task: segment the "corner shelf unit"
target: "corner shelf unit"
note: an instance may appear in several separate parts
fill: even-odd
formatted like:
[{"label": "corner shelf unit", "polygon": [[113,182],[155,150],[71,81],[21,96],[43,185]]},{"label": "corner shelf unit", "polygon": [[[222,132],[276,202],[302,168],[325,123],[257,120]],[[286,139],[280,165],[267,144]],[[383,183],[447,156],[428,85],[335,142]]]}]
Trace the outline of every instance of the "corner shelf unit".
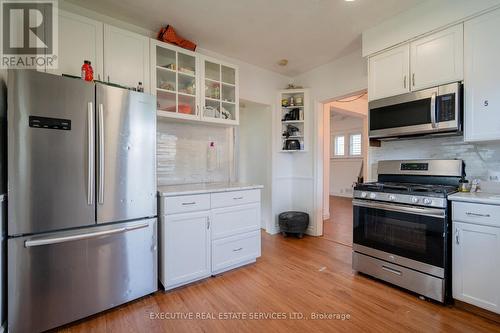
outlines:
[{"label": "corner shelf unit", "polygon": [[309,110],[309,98],[307,89],[289,89],[285,90],[281,90],[278,97],[279,121],[279,132],[278,152],[289,153],[306,152],[309,144],[307,136],[307,125]]}]

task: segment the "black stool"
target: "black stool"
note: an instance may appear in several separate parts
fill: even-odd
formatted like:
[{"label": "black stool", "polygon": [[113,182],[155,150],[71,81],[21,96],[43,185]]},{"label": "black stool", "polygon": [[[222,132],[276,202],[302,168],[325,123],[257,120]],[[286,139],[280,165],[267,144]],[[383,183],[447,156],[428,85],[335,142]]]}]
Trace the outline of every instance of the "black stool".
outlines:
[{"label": "black stool", "polygon": [[300,238],[302,238],[307,229],[309,222],[309,216],[306,212],[290,211],[288,212],[284,212],[279,215],[279,225],[281,234],[286,237],[289,233],[292,234],[296,234]]}]

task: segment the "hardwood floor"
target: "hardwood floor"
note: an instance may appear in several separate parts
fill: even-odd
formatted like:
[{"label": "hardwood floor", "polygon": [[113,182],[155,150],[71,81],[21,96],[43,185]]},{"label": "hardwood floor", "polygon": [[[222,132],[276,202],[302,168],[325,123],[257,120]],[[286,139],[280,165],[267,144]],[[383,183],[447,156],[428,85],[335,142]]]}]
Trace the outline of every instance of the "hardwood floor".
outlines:
[{"label": "hardwood floor", "polygon": [[[415,295],[373,279],[354,273],[351,268],[351,247],[330,240],[326,237],[284,238],[280,235],[270,235],[262,233],[262,257],[254,264],[166,293],[160,292],[61,329],[62,332],[302,332],[310,331],[319,332],[500,332],[500,326],[494,322],[453,307],[421,300]],[[241,313],[254,316],[260,314],[264,316],[283,314],[287,319],[230,319],[218,318],[232,312],[236,316]],[[195,316],[197,312],[216,319],[159,319],[154,316]],[[312,319],[312,313],[343,314],[345,319]],[[342,209],[333,209],[332,220],[342,219]],[[346,243],[347,236],[343,235],[339,239]],[[291,313],[296,313],[296,319],[291,319]]]},{"label": "hardwood floor", "polygon": [[353,212],[352,207],[352,198],[347,198],[334,196],[330,196],[330,219],[324,221],[323,228],[323,237],[329,240],[348,246],[352,247],[352,238],[353,234],[352,223],[353,218],[352,217]]}]

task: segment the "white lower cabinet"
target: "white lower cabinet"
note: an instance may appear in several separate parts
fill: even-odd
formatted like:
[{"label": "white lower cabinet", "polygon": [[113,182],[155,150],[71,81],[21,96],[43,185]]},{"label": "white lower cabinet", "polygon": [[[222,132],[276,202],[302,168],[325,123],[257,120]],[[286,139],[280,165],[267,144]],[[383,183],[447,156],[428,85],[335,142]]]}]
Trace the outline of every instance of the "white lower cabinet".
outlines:
[{"label": "white lower cabinet", "polygon": [[211,260],[210,247],[211,243],[210,232],[210,211],[204,211],[200,212],[188,213],[169,215],[163,216],[161,220],[160,233],[160,248],[162,260],[160,275],[160,279],[166,290],[171,289],[181,285],[207,277],[211,275]]},{"label": "white lower cabinet", "polygon": [[255,231],[212,241],[212,273],[216,274],[241,265],[244,264],[255,261],[256,257],[260,257],[261,251],[260,230]]},{"label": "white lower cabinet", "polygon": [[261,254],[261,242],[260,235],[261,215],[260,192],[259,188],[250,190],[231,191],[219,193],[171,196],[161,197],[160,208],[160,271],[160,280],[166,290],[171,289],[254,262]]},{"label": "white lower cabinet", "polygon": [[260,202],[246,205],[229,207],[214,209],[212,211],[212,218],[213,222],[212,229],[212,239],[218,239],[241,233],[257,230],[260,228]]},{"label": "white lower cabinet", "polygon": [[[500,216],[496,216],[498,226],[475,224],[481,223],[481,219],[491,217],[488,212],[482,213],[477,206],[492,207],[488,205],[483,205],[463,203],[454,203],[453,240],[452,254],[453,258],[452,269],[453,298],[485,309],[493,312],[500,313],[500,259],[498,255],[500,251]],[[468,212],[467,216],[473,216],[478,222],[459,222],[455,220],[457,216],[455,208],[464,208]]]}]

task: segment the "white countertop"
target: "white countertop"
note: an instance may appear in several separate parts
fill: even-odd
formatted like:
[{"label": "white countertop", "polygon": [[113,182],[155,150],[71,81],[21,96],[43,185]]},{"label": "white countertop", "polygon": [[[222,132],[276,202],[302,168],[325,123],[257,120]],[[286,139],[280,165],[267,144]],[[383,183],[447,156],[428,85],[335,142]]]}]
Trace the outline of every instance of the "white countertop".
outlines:
[{"label": "white countertop", "polygon": [[474,193],[459,192],[448,196],[448,199],[452,201],[458,201],[475,203],[479,203],[496,205],[500,205],[500,194],[497,193],[478,192]]},{"label": "white countertop", "polygon": [[159,196],[167,197],[172,196],[187,195],[208,193],[223,192],[243,190],[258,189],[262,189],[264,185],[258,185],[242,183],[209,183],[187,184],[178,185],[160,186],[158,188],[158,192]]}]

